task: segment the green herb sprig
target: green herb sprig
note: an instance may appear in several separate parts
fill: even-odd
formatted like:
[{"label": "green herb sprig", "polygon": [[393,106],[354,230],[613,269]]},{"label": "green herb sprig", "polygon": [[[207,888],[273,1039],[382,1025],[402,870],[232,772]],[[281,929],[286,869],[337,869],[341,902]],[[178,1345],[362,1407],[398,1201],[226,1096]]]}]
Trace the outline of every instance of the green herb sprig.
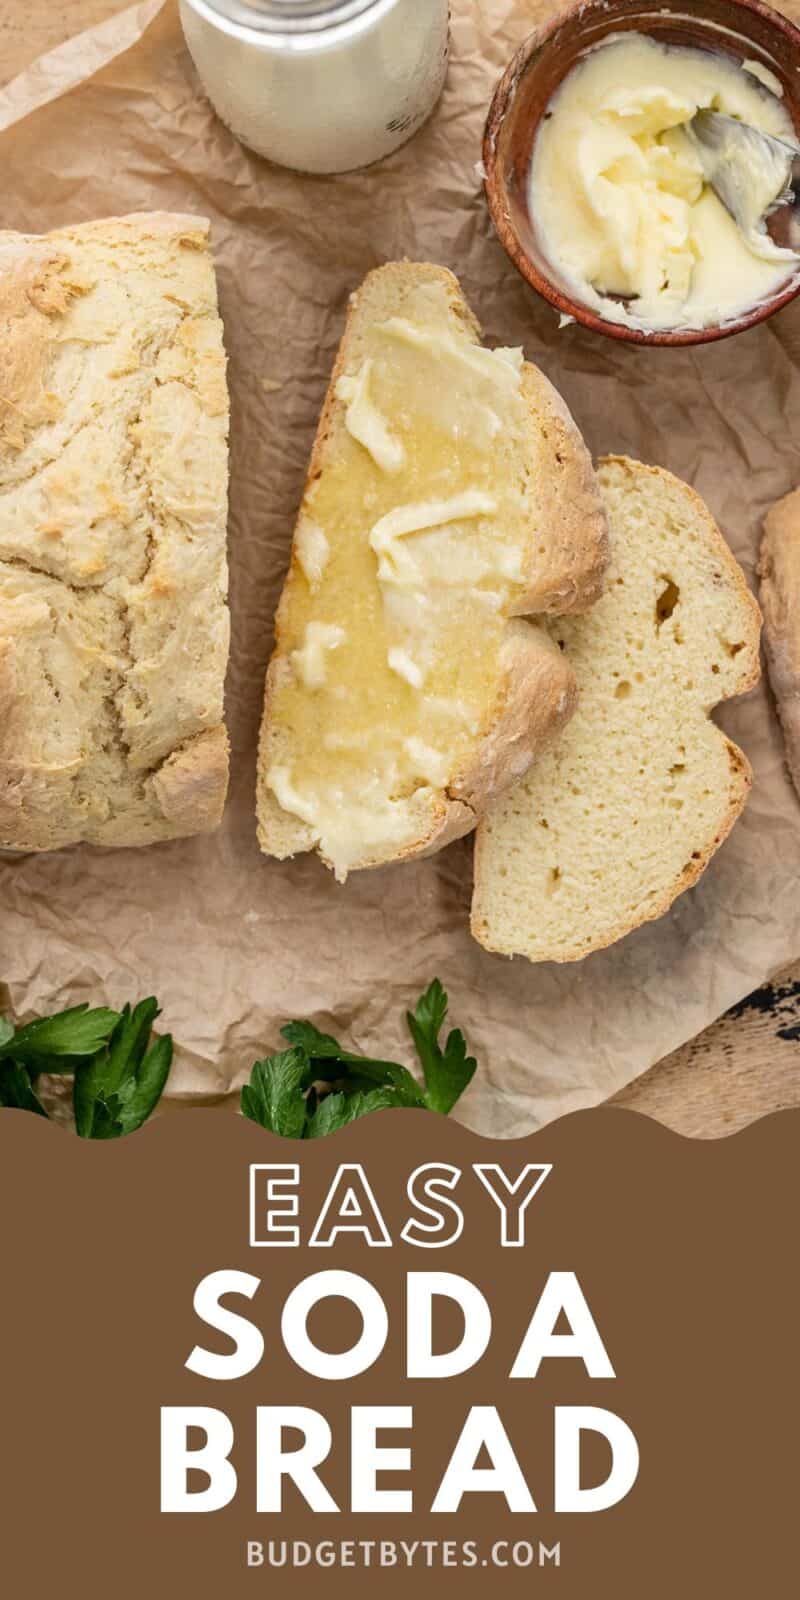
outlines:
[{"label": "green herb sprig", "polygon": [[443,1047],[440,1041],[448,1011],[448,997],[438,979],[433,980],[413,1011],[407,1013],[407,1023],[423,1073],[422,1084],[404,1065],[354,1054],[307,1022],[290,1022],[280,1031],[290,1048],[254,1064],[249,1084],[241,1090],[241,1108],[244,1116],[277,1135],[298,1139],[323,1137],[376,1110],[414,1108],[448,1114],[470,1082],[477,1065],[460,1030],[451,1030]]},{"label": "green herb sprig", "polygon": [[72,1075],[75,1127],[80,1137],[95,1139],[116,1138],[137,1130],[153,1111],[162,1094],[172,1062],[173,1046],[171,1035],[164,1035],[150,1045],[151,1030],[159,1012],[157,1001],[150,997],[132,1008],[127,1004],[121,1012],[105,1008],[74,1007],[18,1028],[0,1017],[0,1107],[23,1109],[47,1118],[48,1113],[35,1089],[37,1079],[43,1074]]},{"label": "green herb sprig", "polygon": [[[289,1022],[281,1031],[288,1048],[254,1064],[248,1084],[241,1091],[242,1114],[277,1135],[295,1139],[317,1139],[377,1110],[417,1108],[447,1115],[471,1081],[477,1067],[462,1033],[454,1028],[441,1043],[448,1012],[448,997],[438,979],[434,979],[406,1019],[422,1072],[422,1082],[405,1065],[353,1053],[306,1021]],[[36,1087],[42,1074],[72,1075],[74,1124],[79,1137],[98,1140],[122,1137],[141,1127],[155,1109],[166,1085],[173,1057],[173,1040],[168,1033],[152,1041],[152,1029],[160,1012],[153,997],[119,1011],[80,1005],[17,1028],[0,1016],[0,1106],[49,1116]]]}]

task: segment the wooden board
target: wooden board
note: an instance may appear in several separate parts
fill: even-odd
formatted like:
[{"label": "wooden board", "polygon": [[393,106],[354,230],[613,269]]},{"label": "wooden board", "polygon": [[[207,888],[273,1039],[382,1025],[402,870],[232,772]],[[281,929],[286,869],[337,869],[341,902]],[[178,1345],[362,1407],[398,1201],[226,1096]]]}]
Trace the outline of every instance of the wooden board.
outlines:
[{"label": "wooden board", "polygon": [[[800,960],[788,973],[764,988],[678,1052],[670,1056],[618,1096],[614,1103],[644,1112],[676,1130],[692,1136],[713,1137],[734,1132],[760,1116],[784,1108],[800,1106]],[[116,0],[0,0],[0,83],[6,82],[38,56],[72,35],[99,22],[121,9]]]}]

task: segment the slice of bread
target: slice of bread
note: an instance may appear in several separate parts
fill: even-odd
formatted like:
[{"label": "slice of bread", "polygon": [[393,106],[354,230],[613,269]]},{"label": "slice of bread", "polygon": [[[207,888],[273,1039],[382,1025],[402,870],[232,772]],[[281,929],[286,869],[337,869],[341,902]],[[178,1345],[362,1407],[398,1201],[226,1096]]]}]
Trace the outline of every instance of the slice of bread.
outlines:
[{"label": "slice of bread", "polygon": [[734,559],[704,504],[691,489],[664,471],[618,457],[603,461],[598,476],[609,516],[612,552],[606,593],[588,617],[557,623],[550,631],[575,668],[580,707],[557,747],[484,818],[477,839],[472,931],[479,942],[492,951],[522,954],[534,961],[575,961],[665,912],[677,896],[696,882],[744,807],[751,781],[750,764],[709,718],[714,705],[752,688],[759,678],[759,610]]},{"label": "slice of bread", "polygon": [[574,709],[574,680],[568,664],[542,627],[520,619],[528,614],[579,611],[598,598],[607,560],[607,523],[587,452],[565,407],[544,377],[517,352],[484,350],[477,325],[452,274],[434,266],[396,263],[372,272],[353,298],[318,433],[276,624],[277,643],[268,674],[258,784],[259,837],[264,852],[280,858],[315,849],[342,881],[349,872],[433,851],[472,828],[488,801],[519,776]]},{"label": "slice of bread", "polygon": [[761,553],[761,601],[764,614],[764,640],[770,678],[783,728],[788,768],[796,788],[800,795],[800,488],[774,504],[766,518]]}]

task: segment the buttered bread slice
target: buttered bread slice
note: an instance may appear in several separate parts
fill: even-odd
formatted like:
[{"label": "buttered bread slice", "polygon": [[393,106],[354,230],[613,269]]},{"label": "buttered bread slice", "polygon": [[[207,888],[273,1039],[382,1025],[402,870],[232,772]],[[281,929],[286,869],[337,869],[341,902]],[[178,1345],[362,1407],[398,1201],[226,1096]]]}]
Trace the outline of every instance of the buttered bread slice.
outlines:
[{"label": "buttered bread slice", "polygon": [[607,553],[606,521],[587,452],[561,399],[520,351],[483,349],[475,321],[452,274],[434,266],[397,263],[374,271],[354,296],[316,440],[276,626],[276,648],[269,668],[259,767],[259,837],[264,852],[280,858],[315,849],[342,881],[348,872],[432,851],[470,830],[487,803],[520,775],[575,708],[575,685],[570,666],[544,629],[525,616],[584,610],[601,592]]},{"label": "buttered bread slice", "polygon": [[573,961],[614,942],[644,922],[664,913],[677,896],[695,883],[743,810],[752,778],[746,757],[714,724],[709,714],[717,704],[752,688],[759,679],[759,611],[741,571],[703,503],[693,491],[665,471],[613,457],[600,464],[599,481],[610,519],[611,553],[607,592],[588,617],[555,623],[551,634],[573,664],[579,687],[579,709],[558,745],[485,816],[477,837],[472,930],[488,950],[527,956],[531,961]]}]

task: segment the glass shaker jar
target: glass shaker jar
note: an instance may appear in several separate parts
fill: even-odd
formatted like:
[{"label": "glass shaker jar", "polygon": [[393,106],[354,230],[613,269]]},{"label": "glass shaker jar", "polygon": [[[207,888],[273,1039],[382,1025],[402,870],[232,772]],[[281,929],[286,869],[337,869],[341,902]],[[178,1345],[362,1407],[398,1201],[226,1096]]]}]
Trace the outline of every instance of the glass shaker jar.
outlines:
[{"label": "glass shaker jar", "polygon": [[384,157],[410,138],[432,111],[441,92],[447,68],[450,0],[180,0],[181,19],[190,53],[217,113],[240,141],[259,154],[282,165],[313,173],[341,172],[366,165]]}]

